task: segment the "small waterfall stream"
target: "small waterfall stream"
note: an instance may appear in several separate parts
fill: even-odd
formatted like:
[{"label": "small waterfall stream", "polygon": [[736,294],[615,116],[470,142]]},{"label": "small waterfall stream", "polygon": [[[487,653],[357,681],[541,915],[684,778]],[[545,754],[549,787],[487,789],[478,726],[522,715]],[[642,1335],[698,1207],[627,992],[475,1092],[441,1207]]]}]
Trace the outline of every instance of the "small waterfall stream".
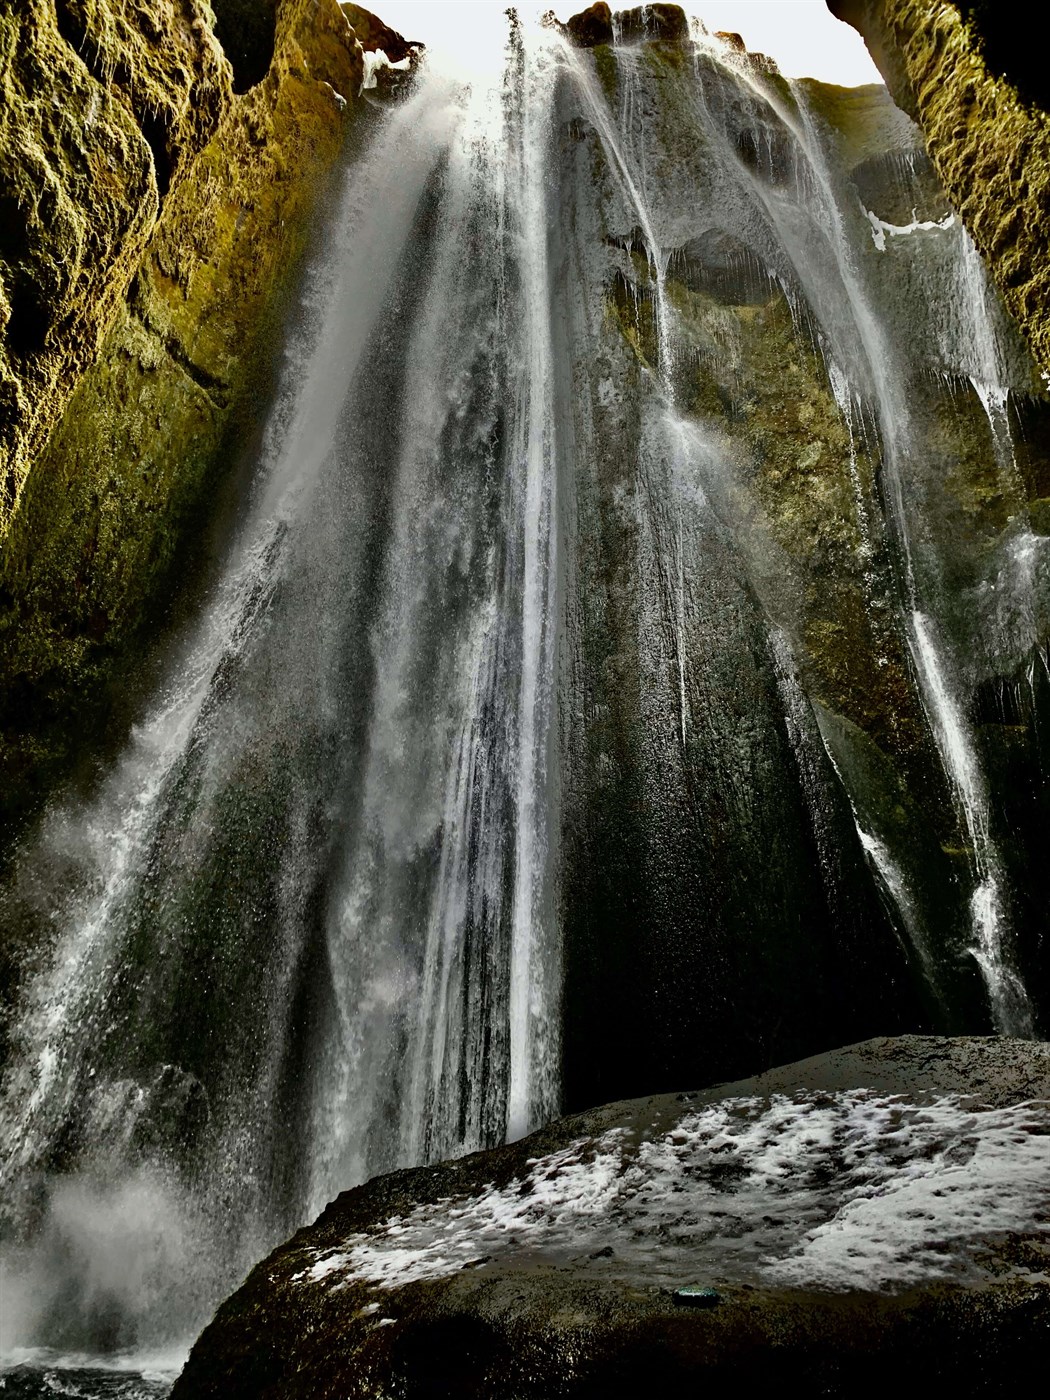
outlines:
[{"label": "small waterfall stream", "polygon": [[167,641],[162,684],[93,794],[57,798],[18,854],[2,913],[34,949],[0,1095],[0,1178],[7,1249],[3,1346],[138,1357],[185,1346],[244,1270],[340,1190],[391,1168],[449,1157],[523,1135],[567,1106],[727,1078],[867,1035],[914,1028],[1032,1035],[1044,1010],[1038,916],[1022,889],[1038,857],[1038,820],[1004,798],[1005,774],[1040,774],[1046,695],[1047,551],[1029,509],[1039,387],[964,231],[940,206],[915,130],[877,89],[861,97],[779,78],[695,28],[686,52],[643,39],[593,53],[512,21],[503,57],[469,84],[429,63],[352,157],[308,270],[259,456],[216,584],[185,631]]}]

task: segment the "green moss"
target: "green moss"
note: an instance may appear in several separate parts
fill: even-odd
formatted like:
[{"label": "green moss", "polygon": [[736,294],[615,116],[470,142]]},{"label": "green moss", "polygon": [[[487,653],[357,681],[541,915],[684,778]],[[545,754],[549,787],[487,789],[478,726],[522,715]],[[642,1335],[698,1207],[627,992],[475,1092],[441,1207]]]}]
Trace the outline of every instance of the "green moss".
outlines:
[{"label": "green moss", "polygon": [[133,672],[203,533],[201,514],[223,471],[254,432],[279,340],[283,305],[307,238],[311,212],[342,145],[346,123],[339,97],[357,93],[361,56],[334,0],[315,10],[312,0],[282,0],[274,61],[266,80],[231,102],[219,129],[169,196],[95,362],[78,380],[67,409],[34,464],[9,530],[0,567],[0,664],[8,681],[0,723],[0,782],[9,821],[32,807],[82,743],[85,729],[99,726],[112,708],[111,679]]},{"label": "green moss", "polygon": [[607,101],[611,107],[616,103],[618,96],[619,75],[615,56],[612,47],[606,44],[602,44],[594,47],[592,51],[597,74]]},{"label": "green moss", "polygon": [[956,7],[933,0],[876,0],[850,9],[850,18],[861,30],[896,100],[922,127],[931,156],[949,196],[987,262],[1005,302],[1020,325],[1044,374],[1050,374],[1050,262],[1046,213],[1050,200],[1050,114],[1023,101],[1011,84],[988,69]]}]

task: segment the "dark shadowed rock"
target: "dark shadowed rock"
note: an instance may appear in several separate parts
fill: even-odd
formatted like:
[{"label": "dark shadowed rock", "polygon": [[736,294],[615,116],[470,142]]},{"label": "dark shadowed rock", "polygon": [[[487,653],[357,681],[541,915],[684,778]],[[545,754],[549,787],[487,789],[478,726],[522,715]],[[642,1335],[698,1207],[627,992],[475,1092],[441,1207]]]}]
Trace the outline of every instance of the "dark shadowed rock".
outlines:
[{"label": "dark shadowed rock", "polygon": [[612,17],[609,5],[603,0],[599,0],[586,10],[572,17],[567,21],[566,28],[571,39],[577,46],[586,48],[613,43]]},{"label": "dark shadowed rock", "polygon": [[688,38],[689,26],[685,13],[681,7],[671,4],[652,4],[617,12],[614,18],[609,6],[604,0],[599,1],[567,21],[565,28],[572,42],[580,47],[591,48],[612,43],[616,41],[628,44],[654,40],[669,42],[683,42]]},{"label": "dark shadowed rock", "polygon": [[614,1104],[561,1121],[519,1143],[437,1167],[394,1173],[340,1196],[317,1221],[260,1264],[200,1338],[174,1391],[175,1400],[209,1396],[379,1396],[536,1397],[641,1394],[702,1382],[803,1387],[806,1393],[881,1395],[907,1374],[909,1395],[935,1384],[955,1396],[1009,1392],[1043,1353],[1050,1322],[1050,1104],[1050,1045],[1007,1040],[904,1037],[870,1041],[728,1086]]},{"label": "dark shadowed rock", "polygon": [[688,38],[689,26],[684,10],[678,5],[656,3],[618,12],[616,22],[621,42],[628,44],[650,40],[659,40],[667,42],[683,42]]},{"label": "dark shadowed rock", "polygon": [[383,23],[378,17],[363,7],[353,3],[342,3],[341,8],[353,29],[356,37],[366,52],[382,51],[392,63],[402,62],[424,47],[421,42],[407,39],[399,33]]}]

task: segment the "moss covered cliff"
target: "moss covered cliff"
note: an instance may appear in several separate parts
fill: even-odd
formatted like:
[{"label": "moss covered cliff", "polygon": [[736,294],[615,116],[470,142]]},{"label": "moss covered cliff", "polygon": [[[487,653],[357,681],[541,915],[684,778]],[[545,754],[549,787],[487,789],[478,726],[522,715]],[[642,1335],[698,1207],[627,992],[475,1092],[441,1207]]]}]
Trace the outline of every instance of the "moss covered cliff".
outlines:
[{"label": "moss covered cliff", "polygon": [[215,132],[232,99],[230,69],[211,28],[209,12],[196,0],[137,5],[128,0],[28,0],[0,11],[0,219],[0,536],[7,530],[31,461],[53,428],[78,377],[92,360],[157,222],[166,193],[181,182],[190,163]]},{"label": "moss covered cliff", "polygon": [[[31,0],[16,15],[0,15],[0,66],[6,98],[0,116],[0,432],[6,468],[0,570],[0,663],[5,679],[0,718],[0,778],[8,819],[33,805],[71,753],[71,734],[102,718],[111,706],[108,688],[134,641],[171,593],[197,510],[252,428],[268,379],[283,300],[307,236],[310,213],[338,154],[362,79],[362,48],[336,0],[282,0],[271,13],[272,32],[244,33],[233,0],[216,0],[220,34],[243,37],[230,62],[216,38],[212,13],[196,0],[145,5],[125,0]],[[245,86],[270,52],[262,79]]]},{"label": "moss covered cliff", "polygon": [[1014,70],[999,71],[979,25],[960,12],[974,8],[926,0],[828,0],[830,10],[860,31],[896,102],[922,126],[931,156],[947,192],[985,258],[1007,306],[1019,322],[1044,373],[1050,373],[1050,258],[1048,252],[1050,201],[1050,115],[1032,100],[1030,85],[1019,91]]}]

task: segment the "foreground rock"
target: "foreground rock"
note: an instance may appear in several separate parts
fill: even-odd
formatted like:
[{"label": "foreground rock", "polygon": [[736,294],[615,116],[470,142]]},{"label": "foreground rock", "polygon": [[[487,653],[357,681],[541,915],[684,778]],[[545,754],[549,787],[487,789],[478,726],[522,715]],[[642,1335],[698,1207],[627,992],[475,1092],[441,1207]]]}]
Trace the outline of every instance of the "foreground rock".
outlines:
[{"label": "foreground rock", "polygon": [[450,1164],[389,1175],[339,1197],[318,1220],[260,1264],[200,1338],[174,1391],[175,1400],[199,1396],[563,1396],[655,1393],[660,1386],[704,1380],[796,1382],[814,1393],[874,1394],[908,1374],[908,1394],[936,1381],[958,1395],[1008,1391],[1045,1350],[1050,1307],[1050,1045],[1007,1040],[906,1038],[871,1041],[704,1093],[633,1100],[563,1120],[517,1144]]}]

